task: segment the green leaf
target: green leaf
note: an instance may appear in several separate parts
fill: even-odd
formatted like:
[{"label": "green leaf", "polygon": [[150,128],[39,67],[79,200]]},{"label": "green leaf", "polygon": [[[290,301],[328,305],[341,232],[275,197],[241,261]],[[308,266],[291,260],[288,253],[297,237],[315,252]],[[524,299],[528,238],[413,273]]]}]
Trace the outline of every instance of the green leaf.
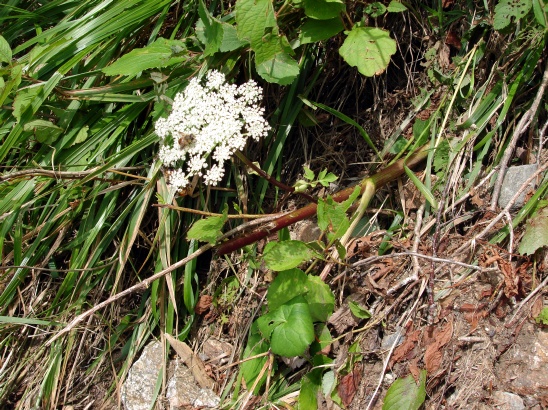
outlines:
[{"label": "green leaf", "polygon": [[15,98],[13,102],[13,116],[18,120],[16,121],[21,121],[22,116],[26,109],[31,106],[32,102],[39,96],[44,92],[42,84],[36,86],[28,87],[18,90]]},{"label": "green leaf", "polygon": [[222,42],[220,46],[219,51],[224,52],[229,52],[245,46],[248,42],[240,40],[238,36],[236,28],[232,25],[227,23],[222,23],[223,29],[223,35]]},{"label": "green leaf", "polygon": [[270,246],[264,253],[263,258],[268,268],[277,271],[285,271],[296,267],[302,262],[311,258],[312,252],[302,241],[290,240],[289,241],[277,242]]},{"label": "green leaf", "polygon": [[336,181],[338,178],[335,174],[331,173],[327,173],[327,171],[325,170],[321,172],[320,173],[318,177],[318,181],[321,185],[325,187],[329,186],[329,183]]},{"label": "green leaf", "polygon": [[357,67],[359,72],[364,75],[371,77],[379,74],[383,72],[389,64],[391,56],[396,52],[396,42],[392,39],[387,31],[381,29],[370,27],[355,27],[349,32],[345,32],[348,36],[341,47],[339,53],[348,64],[353,67]]},{"label": "green leaf", "polygon": [[12,51],[9,45],[9,44],[1,34],[0,36],[0,63],[10,63],[12,59]]},{"label": "green leaf", "polygon": [[425,387],[426,383],[426,370],[422,370],[420,373],[420,378],[418,386],[412,375],[408,375],[405,379],[398,379],[391,385],[386,394],[382,408],[384,410],[418,410],[425,400],[426,395],[426,391]]},{"label": "green leaf", "polygon": [[184,61],[188,58],[184,42],[180,40],[171,40],[160,38],[153,43],[143,48],[136,48],[120,58],[108,67],[101,69],[108,76],[123,75],[134,76],[147,69],[166,67]]},{"label": "green leaf", "polygon": [[374,2],[367,5],[364,10],[365,12],[375,18],[380,16],[386,13],[387,8],[383,4],[378,2]]},{"label": "green leaf", "polygon": [[433,209],[437,209],[438,205],[432,193],[420,180],[413,172],[413,171],[404,165],[404,169],[406,174],[410,178],[413,183],[422,194],[428,202],[429,202]]},{"label": "green leaf", "polygon": [[43,120],[34,120],[27,123],[23,126],[23,130],[30,133],[34,134],[36,138],[40,143],[49,144],[53,143],[57,138],[57,137],[63,133],[63,129],[55,125],[49,121]]},{"label": "green leaf", "polygon": [[436,149],[434,154],[434,158],[433,163],[435,172],[443,172],[447,171],[448,161],[449,163],[449,158],[450,146],[448,141],[444,139],[440,143]]},{"label": "green leaf", "polygon": [[333,37],[343,30],[344,26],[340,17],[336,17],[336,18],[325,20],[307,19],[301,27],[300,44],[304,44],[313,43],[331,38]]},{"label": "green leaf", "polygon": [[[259,354],[267,352],[271,345],[260,335],[256,320],[252,326],[246,347],[243,354],[243,359],[259,355]],[[242,375],[248,386],[252,386],[268,359],[267,355],[250,360],[244,361],[240,367]],[[264,372],[263,376],[255,389],[254,393],[257,394],[266,380],[268,372]]]},{"label": "green leaf", "polygon": [[202,0],[200,0],[198,10],[201,22],[203,26],[202,38],[199,39],[205,45],[204,56],[212,55],[219,50],[223,40],[223,25],[210,14]]},{"label": "green leaf", "polygon": [[235,7],[236,11],[237,32],[240,39],[248,41],[251,45],[252,49],[260,48],[266,33],[271,33],[274,26],[277,33],[277,24],[272,2],[271,0],[238,0]]},{"label": "green leaf", "polygon": [[40,325],[49,326],[65,326],[67,325],[62,323],[56,322],[30,318],[24,318],[8,316],[0,316],[0,324],[12,324],[16,325],[21,324],[21,325],[42,326]]},{"label": "green leaf", "polygon": [[548,245],[548,207],[544,207],[529,219],[528,223],[525,230],[525,233],[522,238],[518,249],[521,255],[530,255],[535,253],[539,249]]},{"label": "green leaf", "polygon": [[547,18],[545,10],[544,11],[543,6],[544,8],[548,7],[548,6],[544,7],[543,0],[532,0],[533,9],[535,17],[535,18],[540,25],[545,28],[547,27]]},{"label": "green leaf", "polygon": [[271,348],[272,352],[281,356],[290,357],[302,355],[306,349],[314,339],[314,331],[312,319],[308,305],[302,296],[298,296],[280,307],[274,311],[260,317],[257,321],[258,326],[263,336],[270,340]]},{"label": "green leaf", "polygon": [[424,120],[416,119],[413,125],[413,136],[415,139],[417,145],[423,145],[426,141],[428,139],[430,127],[431,119]]},{"label": "green leaf", "polygon": [[267,297],[269,310],[272,311],[276,309],[292,299],[298,296],[306,294],[308,290],[307,286],[308,280],[307,275],[301,270],[297,268],[280,272],[269,287]]},{"label": "green leaf", "polygon": [[227,219],[228,207],[226,204],[222,216],[212,216],[195,222],[189,230],[187,234],[187,239],[195,239],[213,244],[214,244],[222,234],[222,228]]},{"label": "green leaf", "polygon": [[400,135],[389,150],[390,154],[400,154],[401,151],[406,148],[409,143],[409,141],[402,136]]},{"label": "green leaf", "polygon": [[299,64],[290,56],[283,52],[279,52],[270,59],[262,62],[256,66],[257,72],[262,78],[269,82],[284,85],[290,85],[299,74]]},{"label": "green leaf", "polygon": [[528,13],[532,6],[532,0],[500,0],[495,7],[495,13],[493,23],[493,27],[495,30],[499,30],[503,29],[509,25],[512,21],[512,17],[518,20],[525,16]]},{"label": "green leaf", "polygon": [[341,203],[336,203],[330,195],[325,200],[321,198],[318,202],[317,214],[318,218],[318,225],[321,230],[327,232],[330,240],[338,239],[343,235],[350,226],[350,222],[346,214],[346,212],[359,195],[360,189],[358,185],[347,200]]},{"label": "green leaf", "polygon": [[303,4],[305,11],[305,13],[308,17],[319,20],[329,20],[337,17],[346,10],[345,2],[341,0],[303,0]]},{"label": "green leaf", "polygon": [[82,126],[84,127],[80,128],[73,143],[70,146],[75,145],[84,141],[87,140],[88,136],[89,126]]},{"label": "green leaf", "polygon": [[335,299],[330,287],[318,277],[309,275],[307,280],[306,287],[308,291],[304,296],[310,308],[312,320],[314,322],[326,322],[333,312]]},{"label": "green leaf", "polygon": [[310,348],[310,354],[314,356],[314,366],[319,365],[316,362],[333,360],[322,354],[317,354],[322,350],[333,343],[333,339],[330,332],[329,328],[325,322],[316,325],[315,328],[316,340],[312,344]]},{"label": "green leaf", "polygon": [[398,1],[392,0],[388,6],[387,9],[388,12],[403,12],[407,10],[407,7],[400,2]]},{"label": "green leaf", "polygon": [[301,381],[301,386],[298,399],[299,406],[299,410],[316,410],[318,407],[317,398],[317,394],[321,386],[323,369],[315,369],[303,377]]},{"label": "green leaf", "polygon": [[540,324],[541,323],[544,325],[548,325],[548,308],[546,307],[544,307],[539,314],[535,319],[536,323]]},{"label": "green leaf", "polygon": [[304,169],[304,178],[309,179],[307,180],[312,181],[315,179],[315,175],[313,171],[309,168],[305,166]]},{"label": "green leaf", "polygon": [[359,318],[363,319],[367,319],[371,317],[371,313],[366,309],[357,304],[355,301],[351,300],[349,302],[349,307],[353,315]]}]

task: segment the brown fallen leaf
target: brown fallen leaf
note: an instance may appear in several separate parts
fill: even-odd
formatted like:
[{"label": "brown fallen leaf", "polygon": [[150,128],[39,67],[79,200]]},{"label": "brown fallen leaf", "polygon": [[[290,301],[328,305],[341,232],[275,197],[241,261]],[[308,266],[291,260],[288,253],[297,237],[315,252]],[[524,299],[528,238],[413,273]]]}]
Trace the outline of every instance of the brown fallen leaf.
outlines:
[{"label": "brown fallen leaf", "polygon": [[345,407],[349,407],[353,400],[362,377],[361,372],[361,365],[356,364],[353,371],[342,378],[339,383],[338,389],[338,393]]},{"label": "brown fallen leaf", "polygon": [[404,342],[395,349],[389,363],[389,367],[391,367],[395,364],[403,360],[408,360],[413,359],[416,352],[412,353],[418,342],[420,337],[420,330],[416,330],[406,334]]},{"label": "brown fallen leaf", "polygon": [[434,331],[434,335],[432,343],[427,348],[424,357],[425,366],[428,374],[432,374],[440,367],[443,357],[441,348],[451,340],[453,329],[453,319],[451,315],[448,321],[441,329],[437,327]]},{"label": "brown fallen leaf", "polygon": [[169,334],[165,333],[165,337],[184,363],[191,371],[198,385],[203,388],[213,388],[214,382],[207,374],[207,372],[203,362],[192,350],[187,344],[176,339]]},{"label": "brown fallen leaf", "polygon": [[212,304],[213,298],[212,296],[208,295],[202,295],[199,299],[195,307],[195,313],[199,315],[201,315],[207,312],[210,308]]}]

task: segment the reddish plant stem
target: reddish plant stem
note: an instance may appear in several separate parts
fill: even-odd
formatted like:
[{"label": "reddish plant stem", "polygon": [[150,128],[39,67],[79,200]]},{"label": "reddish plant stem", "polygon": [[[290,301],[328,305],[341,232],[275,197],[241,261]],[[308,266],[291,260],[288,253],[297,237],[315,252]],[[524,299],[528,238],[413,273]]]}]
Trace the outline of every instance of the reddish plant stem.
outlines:
[{"label": "reddish plant stem", "polygon": [[[317,203],[311,203],[306,206],[281,217],[267,224],[252,232],[248,233],[243,236],[232,239],[222,244],[217,248],[216,253],[220,255],[226,254],[262,239],[275,232],[281,229],[299,221],[316,215]],[[361,181],[359,185],[362,194],[368,182],[374,184],[375,190],[381,187],[387,183],[394,180],[405,173],[404,169],[404,165],[411,168],[422,162],[428,156],[429,144],[422,147],[406,159],[402,158],[393,164],[373,175]],[[347,199],[354,190],[355,186],[340,191],[333,196],[333,200],[337,202],[341,202]]]}]

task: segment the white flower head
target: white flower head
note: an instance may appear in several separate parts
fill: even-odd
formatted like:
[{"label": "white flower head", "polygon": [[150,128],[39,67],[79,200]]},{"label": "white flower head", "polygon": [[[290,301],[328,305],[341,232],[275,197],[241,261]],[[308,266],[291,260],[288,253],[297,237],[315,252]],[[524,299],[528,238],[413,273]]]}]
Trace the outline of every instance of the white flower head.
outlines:
[{"label": "white flower head", "polygon": [[158,155],[165,165],[173,169],[169,183],[177,189],[184,189],[195,175],[204,176],[204,183],[215,187],[224,177],[223,163],[231,157],[235,151],[243,149],[249,136],[255,140],[267,135],[270,127],[264,116],[264,109],[258,105],[262,99],[262,89],[252,80],[239,86],[227,84],[224,74],[214,70],[209,72],[204,80],[193,78],[183,92],[176,95],[170,115],[157,121],[155,125],[156,134],[163,140]]}]

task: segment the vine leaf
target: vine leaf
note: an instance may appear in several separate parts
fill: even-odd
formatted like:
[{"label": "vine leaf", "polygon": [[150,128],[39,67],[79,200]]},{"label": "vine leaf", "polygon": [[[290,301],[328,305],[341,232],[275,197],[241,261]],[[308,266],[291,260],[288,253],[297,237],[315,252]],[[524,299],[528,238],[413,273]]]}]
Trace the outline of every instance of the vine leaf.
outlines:
[{"label": "vine leaf", "polygon": [[306,349],[314,339],[314,329],[309,307],[306,301],[302,296],[298,296],[275,310],[257,319],[258,326],[261,333],[265,338],[270,340],[271,348],[272,352],[281,356],[290,357],[302,355]]},{"label": "vine leaf", "polygon": [[548,245],[548,205],[539,211],[532,217],[530,219],[526,227],[526,230],[518,249],[521,254],[529,255],[533,254],[542,247]]},{"label": "vine leaf", "polygon": [[339,51],[340,54],[343,58],[350,66],[357,67],[359,72],[364,75],[370,77],[380,74],[385,70],[389,63],[391,57],[396,51],[396,42],[392,39],[387,31],[372,27],[355,27],[349,32],[344,32],[348,35]]},{"label": "vine leaf", "polygon": [[426,383],[426,370],[422,370],[420,373],[418,385],[411,374],[402,379],[397,379],[389,388],[385,397],[382,409],[385,410],[418,410],[425,400],[426,395],[426,391],[425,387]]},{"label": "vine leaf", "polygon": [[283,271],[295,268],[302,262],[311,258],[312,252],[303,242],[294,240],[287,240],[289,241],[273,242],[269,243],[265,249],[263,255],[264,260],[267,267],[275,271]]},{"label": "vine leaf", "polygon": [[532,6],[532,0],[500,0],[498,4],[495,7],[495,13],[493,23],[493,27],[495,30],[499,30],[503,29],[509,25],[512,21],[512,17],[518,20],[525,16],[528,13]]}]

